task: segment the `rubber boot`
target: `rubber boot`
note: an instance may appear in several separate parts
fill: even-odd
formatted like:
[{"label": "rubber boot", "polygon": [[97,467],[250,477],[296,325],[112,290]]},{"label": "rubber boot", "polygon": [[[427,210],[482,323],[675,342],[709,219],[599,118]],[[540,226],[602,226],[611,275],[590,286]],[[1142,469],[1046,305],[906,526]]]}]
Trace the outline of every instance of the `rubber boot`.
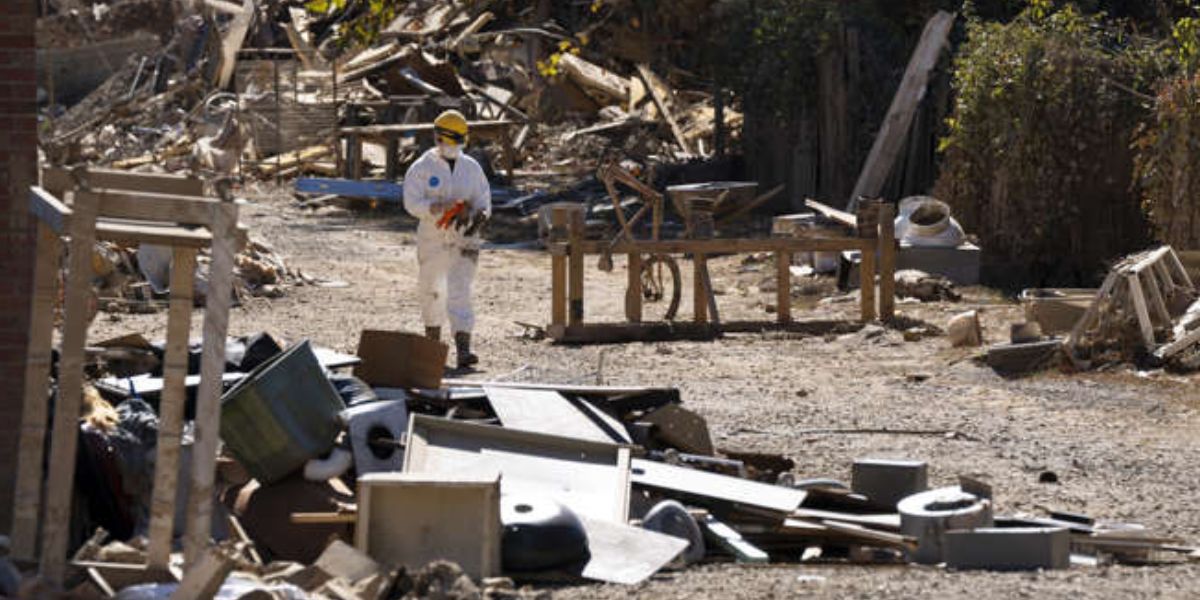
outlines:
[{"label": "rubber boot", "polygon": [[479,360],[477,356],[471,353],[470,346],[471,334],[468,332],[456,332],[454,336],[457,354],[457,367],[460,369],[468,368],[478,363]]},{"label": "rubber boot", "polygon": [[428,325],[425,329],[425,337],[434,341],[440,342],[440,337],[441,327],[429,327]]}]

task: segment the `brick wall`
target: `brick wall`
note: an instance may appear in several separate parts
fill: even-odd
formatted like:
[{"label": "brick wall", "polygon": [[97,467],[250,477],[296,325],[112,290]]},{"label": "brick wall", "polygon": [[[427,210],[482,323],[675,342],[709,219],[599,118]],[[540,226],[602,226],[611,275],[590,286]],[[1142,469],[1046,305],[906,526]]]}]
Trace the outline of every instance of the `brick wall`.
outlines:
[{"label": "brick wall", "polygon": [[31,293],[34,238],[32,224],[27,214],[28,188],[36,178],[35,47],[34,32],[36,4],[35,0],[6,0],[0,20],[0,533],[10,529],[16,451],[20,417],[29,298]]}]

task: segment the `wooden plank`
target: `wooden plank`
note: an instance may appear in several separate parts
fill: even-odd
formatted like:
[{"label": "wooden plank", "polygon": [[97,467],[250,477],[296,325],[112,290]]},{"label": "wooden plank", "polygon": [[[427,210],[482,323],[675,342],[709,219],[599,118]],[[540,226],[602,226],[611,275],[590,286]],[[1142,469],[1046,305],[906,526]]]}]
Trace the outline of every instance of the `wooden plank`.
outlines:
[{"label": "wooden plank", "polygon": [[107,218],[141,220],[195,225],[210,226],[214,207],[221,201],[216,199],[196,196],[184,196],[121,191],[117,190],[94,189],[76,191],[76,197],[87,194],[96,195],[99,208],[98,216]]},{"label": "wooden plank", "polygon": [[801,508],[791,514],[794,518],[810,520],[818,523],[828,520],[868,527],[894,532],[899,532],[901,527],[901,519],[899,513],[861,514],[855,514],[805,508]]},{"label": "wooden plank", "polygon": [[1189,290],[1197,290],[1187,270],[1178,256],[1173,249],[1169,249],[1166,257],[1180,278],[1180,283]]},{"label": "wooden plank", "polygon": [[860,317],[862,321],[867,322],[873,321],[876,316],[876,262],[875,248],[873,247],[862,252],[859,272],[860,294]]},{"label": "wooden plank", "polygon": [[40,187],[35,186],[30,188],[30,211],[39,221],[47,225],[57,235],[66,235],[70,228],[70,219],[73,211],[47,190]]},{"label": "wooden plank", "polygon": [[925,93],[930,75],[938,63],[943,49],[946,45],[955,20],[955,14],[940,10],[927,23],[915,51],[910,59],[900,86],[894,97],[886,117],[877,135],[849,200],[862,196],[871,197],[879,196],[900,152],[904,149],[913,118]]},{"label": "wooden plank", "polygon": [[1125,278],[1132,300],[1144,345],[1147,350],[1153,351],[1157,345],[1155,339],[1153,325],[1147,307],[1146,301],[1139,278],[1135,273],[1129,273]]},{"label": "wooden plank", "polygon": [[792,321],[791,310],[791,273],[792,253],[785,251],[775,253],[776,271],[776,281],[777,293],[776,306],[777,320],[782,323],[786,323]]},{"label": "wooden plank", "polygon": [[[433,123],[409,123],[342,127],[338,130],[342,136],[350,135],[358,135],[371,137],[380,136],[414,134],[432,132],[434,128]],[[517,124],[512,120],[490,120],[488,121],[468,121],[468,127],[472,137],[498,135],[502,129]]]},{"label": "wooden plank", "polygon": [[643,321],[643,301],[642,272],[643,266],[642,255],[636,252],[628,254],[627,267],[627,284],[625,300],[625,312],[627,321],[635,323]]},{"label": "wooden plank", "polygon": [[502,493],[520,492],[555,499],[584,517],[624,523],[628,514],[630,448],[616,445],[417,415],[410,419],[404,469],[406,473],[451,474],[462,476],[485,476],[500,472]]},{"label": "wooden plank", "polygon": [[635,485],[653,489],[670,496],[679,498],[687,503],[717,510],[732,508],[736,510],[755,509],[776,516],[781,520],[799,508],[806,495],[804,491],[662,463],[635,458],[631,464],[632,480]]},{"label": "wooden plank", "polygon": [[857,228],[858,223],[857,216],[851,213],[837,209],[812,199],[805,199],[805,206],[828,218],[851,228]]},{"label": "wooden plank", "polygon": [[32,561],[36,559],[36,536],[42,501],[44,446],[49,398],[49,380],[51,369],[51,350],[53,334],[54,308],[58,294],[58,259],[60,252],[60,239],[48,224],[39,222],[27,344],[20,436],[13,506],[13,521],[11,537],[11,551],[15,558]]},{"label": "wooden plank", "polygon": [[221,41],[219,67],[216,74],[216,87],[223,90],[228,88],[233,76],[238,54],[242,47],[256,11],[255,9],[254,0],[243,0],[241,13],[234,16],[226,33]]},{"label": "wooden plank", "polygon": [[220,398],[222,391],[222,376],[225,364],[225,347],[231,299],[238,211],[237,203],[223,202],[213,208],[213,227],[212,258],[203,329],[201,368],[201,378],[196,398],[195,439],[193,450],[192,480],[188,498],[188,520],[184,543],[186,565],[195,565],[210,536],[214,480],[220,421]]},{"label": "wooden plank", "polygon": [[566,398],[556,391],[490,387],[484,386],[484,390],[493,409],[505,427],[532,432],[606,443],[615,441]]},{"label": "wooden plank", "polygon": [[381,562],[416,569],[435,560],[446,559],[459,564],[467,574],[476,579],[498,575],[500,571],[500,546],[501,528],[499,511],[500,481],[496,472],[486,476],[408,473],[374,473],[365,475],[358,480],[359,519],[355,532],[355,548]]},{"label": "wooden plank", "polygon": [[189,332],[190,328],[197,252],[193,248],[176,247],[171,266],[170,296],[163,370],[164,385],[159,406],[159,424],[149,526],[148,565],[152,568],[168,568],[174,531],[184,408],[186,400],[185,381],[188,369]]},{"label": "wooden plank", "polygon": [[[604,344],[615,343],[688,340],[703,341],[715,339],[715,333],[712,327],[706,323],[701,324],[685,321],[672,322],[612,323],[592,323],[564,328],[560,331],[548,331],[550,336],[555,342],[573,344]],[[820,336],[832,333],[846,333],[857,331],[860,326],[846,321],[794,321],[786,323],[765,320],[743,321],[722,321],[721,330],[722,334],[741,333],[761,334],[766,331],[783,331],[812,336]]]},{"label": "wooden plank", "polygon": [[704,282],[705,273],[707,272],[707,268],[705,255],[701,253],[697,253],[692,255],[693,269],[693,300],[694,322],[698,324],[704,324],[708,322],[708,296]]},{"label": "wooden plank", "polygon": [[882,320],[887,321],[893,319],[895,315],[895,278],[897,251],[894,223],[896,207],[892,203],[885,202],[879,206],[879,235],[878,239],[879,257],[879,315]]},{"label": "wooden plank", "polygon": [[821,525],[833,531],[857,538],[862,542],[871,545],[878,545],[915,551],[917,546],[917,539],[913,537],[894,533],[882,532],[867,528],[857,524],[842,521],[825,519],[820,521]]},{"label": "wooden plank", "polygon": [[654,84],[657,77],[646,64],[638,64],[636,68],[639,76],[645,84],[648,92],[655,106],[668,125],[676,142],[685,154],[694,154],[676,121],[669,109],[665,98]]},{"label": "wooden plank", "polygon": [[712,325],[714,326],[719,335],[721,321],[710,273],[707,267],[707,260],[702,260],[702,270],[700,271],[701,283],[705,298],[705,302],[708,309],[708,314],[711,318]]},{"label": "wooden plank", "polygon": [[1114,289],[1119,279],[1118,273],[1110,272],[1088,307],[1085,313],[1079,320],[1074,327],[1069,337],[1068,346],[1072,347],[1079,342],[1085,332],[1091,328],[1098,316],[1100,305]]},{"label": "wooden plank", "polygon": [[[795,252],[863,250],[876,250],[877,240],[851,237],[817,239],[779,237],[781,238],[688,239],[620,241],[614,244],[609,241],[582,241],[579,246],[583,254],[594,255],[607,253],[622,254],[637,252],[644,254],[727,254],[787,251]],[[549,253],[565,255],[570,252],[570,243],[550,242],[546,245]]]},{"label": "wooden plank", "polygon": [[320,525],[333,524],[357,524],[357,512],[338,513],[332,512],[297,512],[291,514],[290,522],[301,525],[312,524]]},{"label": "wooden plank", "polygon": [[1154,353],[1157,358],[1165,360],[1200,342],[1200,328],[1192,330],[1184,335],[1161,347]]},{"label": "wooden plank", "polygon": [[568,258],[568,324],[577,325],[582,323],[584,318],[584,262],[583,258],[584,222],[584,216],[582,212],[573,211],[569,213],[568,230],[568,242],[570,250]]},{"label": "wooden plank", "polygon": [[95,224],[97,209],[95,198],[84,195],[76,198],[71,224],[67,279],[65,290],[65,323],[63,329],[59,367],[59,389],[54,414],[43,527],[40,574],[50,585],[61,586],[64,580],[69,537],[78,434],[78,422],[81,412],[84,363],[92,272],[92,256],[95,240]]},{"label": "wooden plank", "polygon": [[747,541],[733,528],[715,519],[711,514],[703,519],[699,521],[708,539],[716,543],[721,547],[735,556],[737,563],[769,563],[769,555]]},{"label": "wooden plank", "polygon": [[211,234],[205,229],[156,224],[148,222],[116,221],[101,219],[96,223],[96,237],[101,240],[131,243],[144,243],[195,248],[202,248],[211,245]]},{"label": "wooden plank", "polygon": [[597,65],[569,53],[562,53],[558,65],[570,80],[586,90],[593,91],[602,98],[601,103],[622,102],[628,96],[628,84],[625,79]]},{"label": "wooden plank", "polygon": [[[204,180],[196,177],[159,173],[136,173],[117,169],[89,167],[82,174],[89,189],[108,189],[142,193],[161,194],[176,196],[204,196]],[[47,166],[42,169],[43,184],[46,188],[66,191],[76,187],[76,182],[70,171],[64,167]]]},{"label": "wooden plank", "polygon": [[1170,329],[1172,322],[1172,318],[1169,310],[1165,302],[1162,291],[1164,289],[1160,284],[1154,268],[1143,270],[1137,277],[1142,280],[1146,284],[1145,288],[1147,292],[1150,307],[1154,314],[1164,326]]}]

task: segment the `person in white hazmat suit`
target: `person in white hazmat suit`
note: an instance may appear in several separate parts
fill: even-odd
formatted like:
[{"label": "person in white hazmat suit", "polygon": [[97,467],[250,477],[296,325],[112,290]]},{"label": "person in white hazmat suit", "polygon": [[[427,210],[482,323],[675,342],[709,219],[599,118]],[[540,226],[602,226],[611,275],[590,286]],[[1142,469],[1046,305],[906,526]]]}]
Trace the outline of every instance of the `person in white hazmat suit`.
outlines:
[{"label": "person in white hazmat suit", "polygon": [[419,303],[427,337],[440,341],[442,324],[448,320],[453,334],[459,368],[469,368],[479,360],[471,351],[471,336],[475,319],[472,303],[472,285],[477,266],[481,242],[478,234],[491,215],[490,187],[481,165],[462,151],[468,138],[467,121],[460,112],[451,110],[441,113],[434,122],[436,146],[423,154],[408,170],[403,181],[404,205],[407,211],[418,219],[417,242],[419,268],[418,285]]}]

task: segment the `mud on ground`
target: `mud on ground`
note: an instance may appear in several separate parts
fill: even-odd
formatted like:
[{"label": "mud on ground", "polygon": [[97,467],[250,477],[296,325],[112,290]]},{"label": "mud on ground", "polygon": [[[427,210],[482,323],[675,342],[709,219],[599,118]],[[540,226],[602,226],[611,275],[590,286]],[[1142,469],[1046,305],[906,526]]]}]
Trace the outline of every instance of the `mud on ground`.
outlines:
[{"label": "mud on ground", "polygon": [[[477,350],[484,360],[479,378],[503,377],[560,382],[679,386],[686,405],[706,417],[718,447],[785,454],[796,461],[796,476],[848,479],[852,460],[858,457],[902,457],[929,461],[931,485],[952,485],[960,473],[986,478],[995,487],[997,513],[1039,512],[1040,506],[1088,514],[1100,520],[1138,522],[1155,531],[1200,544],[1200,405],[1199,378],[1128,371],[1082,374],[1046,373],[1023,379],[1005,380],[974,360],[979,350],[950,349],[942,336],[906,343],[901,332],[870,326],[851,334],[815,337],[773,334],[739,335],[716,341],[564,347],[522,339],[518,321],[544,325],[549,319],[549,259],[538,251],[492,250],[484,252],[476,282]],[[273,244],[289,263],[311,275],[348,281],[349,288],[297,287],[281,299],[249,299],[230,316],[231,335],[267,331],[290,341],[305,337],[343,351],[353,351],[361,328],[421,330],[414,296],[416,261],[411,221],[397,213],[362,214],[327,207],[314,212],[297,209],[287,190],[247,189],[251,204],[243,212],[253,234]],[[556,589],[555,595],[570,598],[757,598],[807,596],[834,598],[947,597],[1195,598],[1200,596],[1200,564],[1154,567],[1112,566],[1043,573],[957,573],[926,567],[785,564],[755,567],[717,564],[664,574],[636,588],[590,585]],[[775,294],[750,287],[771,278],[772,266],[746,264],[743,256],[710,260],[723,318],[771,318],[764,310]],[[961,303],[899,304],[901,316],[940,326],[959,311],[983,306],[987,342],[1002,342],[1022,311],[1015,303],[987,290],[972,289]],[[600,273],[589,258],[586,285],[588,319],[621,318],[625,272],[619,257],[613,273]],[[99,315],[90,334],[94,340],[136,331],[156,338],[165,334],[165,313],[154,315]],[[797,320],[851,319],[858,313],[855,302],[822,304],[797,300]],[[843,434],[814,431],[849,428],[944,430],[952,434]],[[1046,470],[1057,474],[1058,484],[1037,483]],[[685,292],[681,314],[690,315],[690,297]],[[200,316],[194,317],[193,335],[199,337]]]}]

